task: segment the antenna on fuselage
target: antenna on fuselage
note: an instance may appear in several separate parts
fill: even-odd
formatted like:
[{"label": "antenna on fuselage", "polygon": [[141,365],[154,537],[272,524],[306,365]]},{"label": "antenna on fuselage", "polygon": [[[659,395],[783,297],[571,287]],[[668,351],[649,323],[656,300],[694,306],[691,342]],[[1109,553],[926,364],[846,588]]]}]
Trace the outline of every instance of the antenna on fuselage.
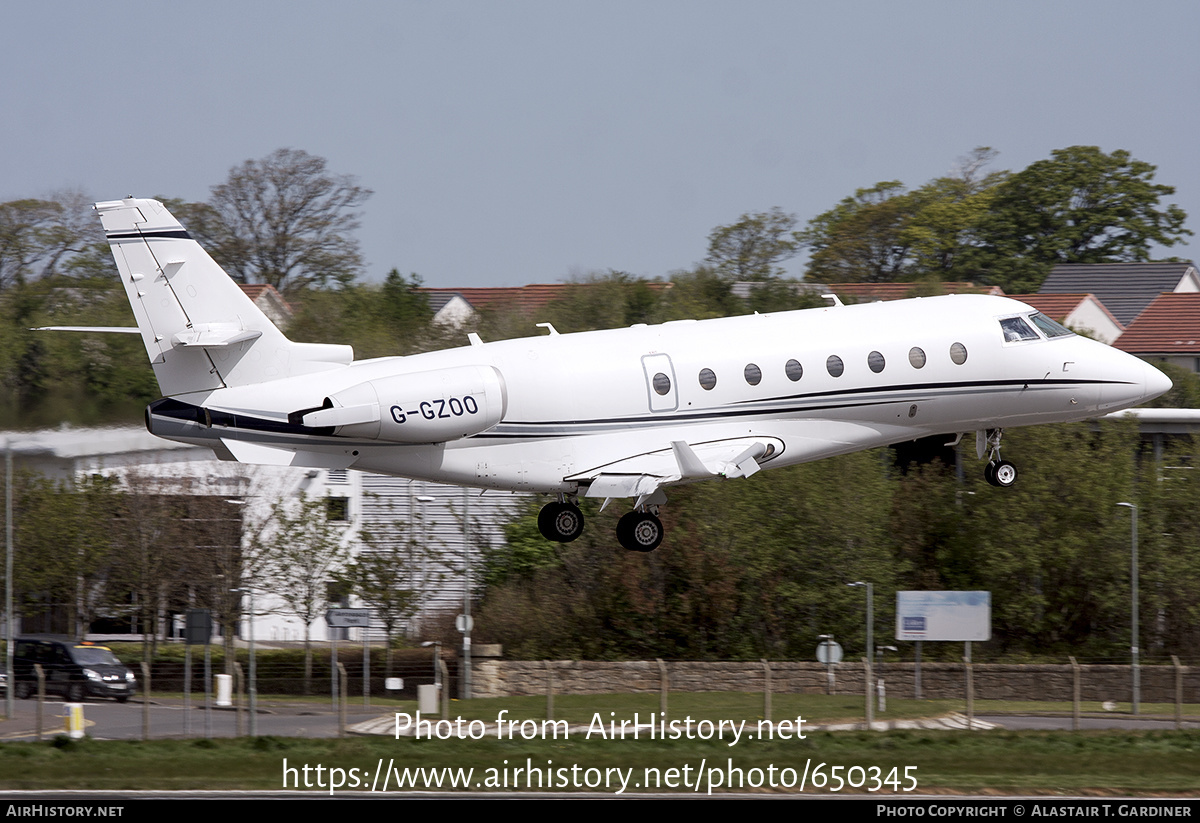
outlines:
[{"label": "antenna on fuselage", "polygon": [[821,294],[822,299],[827,299],[831,301],[833,306],[840,307],[845,306],[840,299],[836,294],[831,293]]}]

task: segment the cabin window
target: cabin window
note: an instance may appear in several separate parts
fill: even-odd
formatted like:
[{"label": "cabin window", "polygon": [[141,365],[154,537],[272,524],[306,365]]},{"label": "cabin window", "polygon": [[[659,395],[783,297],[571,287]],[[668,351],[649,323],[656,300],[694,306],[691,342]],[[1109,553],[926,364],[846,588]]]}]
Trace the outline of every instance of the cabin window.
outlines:
[{"label": "cabin window", "polygon": [[959,365],[963,365],[967,359],[967,352],[966,347],[962,344],[956,341],[950,348],[950,357],[954,364]]},{"label": "cabin window", "polygon": [[752,386],[758,385],[761,382],[762,374],[760,367],[755,364],[751,363],[744,368],[744,376],[747,383]]},{"label": "cabin window", "polygon": [[699,376],[699,383],[704,390],[712,390],[715,386],[717,381],[715,373],[711,369],[705,368],[700,371]]},{"label": "cabin window", "polygon": [[671,391],[671,382],[669,378],[666,374],[660,372],[655,374],[652,380],[652,385],[655,392],[663,397]]},{"label": "cabin window", "polygon": [[799,381],[803,375],[803,367],[796,359],[790,359],[785,366],[785,372],[788,379],[794,382]]},{"label": "cabin window", "polygon": [[1039,312],[1031,315],[1029,319],[1049,338],[1074,335],[1074,332],[1045,315]]},{"label": "cabin window", "polygon": [[827,358],[826,368],[829,374],[833,377],[840,377],[844,371],[844,365],[842,359],[838,356],[832,355]]},{"label": "cabin window", "polygon": [[1033,340],[1039,340],[1038,336],[1021,317],[1014,317],[1000,320],[1000,324],[1004,335],[1004,341],[1009,343]]},{"label": "cabin window", "polygon": [[913,368],[920,369],[926,364],[926,353],[919,347],[914,347],[909,350],[908,357],[909,361]]},{"label": "cabin window", "polygon": [[873,351],[868,355],[867,362],[871,371],[877,374],[883,371],[886,364],[884,356],[879,351]]}]

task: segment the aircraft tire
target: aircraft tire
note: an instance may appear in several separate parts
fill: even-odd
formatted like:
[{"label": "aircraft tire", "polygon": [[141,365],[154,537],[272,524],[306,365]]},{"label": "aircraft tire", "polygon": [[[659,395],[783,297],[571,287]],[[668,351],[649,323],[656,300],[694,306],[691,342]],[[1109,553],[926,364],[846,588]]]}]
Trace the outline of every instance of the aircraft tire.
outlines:
[{"label": "aircraft tire", "polygon": [[576,539],[582,534],[584,527],[584,519],[580,510],[572,504],[555,501],[547,504],[540,511],[538,517],[538,527],[543,537],[554,542],[567,543]]},{"label": "aircraft tire", "polygon": [[619,543],[627,550],[642,552],[652,552],[661,544],[664,534],[662,523],[656,516],[647,512],[641,512],[634,511],[626,514],[620,519],[616,530]]},{"label": "aircraft tire", "polygon": [[1003,488],[1011,487],[1016,482],[1017,476],[1017,471],[1015,465],[1007,461],[1001,461],[995,465],[993,473],[994,481],[994,485]]},{"label": "aircraft tire", "polygon": [[985,466],[984,471],[984,475],[985,479],[989,485],[996,486],[998,485],[995,478],[995,464],[989,461]]}]

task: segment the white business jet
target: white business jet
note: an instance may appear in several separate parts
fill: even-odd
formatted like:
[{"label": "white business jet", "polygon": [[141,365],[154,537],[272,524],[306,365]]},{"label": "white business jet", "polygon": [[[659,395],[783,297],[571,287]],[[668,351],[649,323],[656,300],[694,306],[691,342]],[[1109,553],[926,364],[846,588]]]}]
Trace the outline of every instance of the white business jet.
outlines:
[{"label": "white business jet", "polygon": [[1004,427],[1086,419],[1135,405],[1166,392],[1172,384],[1162,373],[1135,357],[1073,333],[1026,305],[1006,298],[966,295],[926,298],[816,309],[560,335],[547,323],[545,336],[485,343],[471,333],[468,346],[423,354],[355,361],[350,346],[289,342],[158,201],[130,198],[96,205],[139,328],[163,396],[146,410],[149,431],[167,439],[210,447],[221,459],[252,463],[360,470],[496,490],[540,492],[557,496],[540,511],[539,527],[547,539],[568,543],[584,530],[577,497],[634,500],[617,527],[617,539],[627,550],[652,551],[664,536],[657,514],[668,486],[713,478],[746,478],[760,471],[930,436],[974,433],[988,482],[1001,487],[1014,483],[1017,469],[999,455]]}]

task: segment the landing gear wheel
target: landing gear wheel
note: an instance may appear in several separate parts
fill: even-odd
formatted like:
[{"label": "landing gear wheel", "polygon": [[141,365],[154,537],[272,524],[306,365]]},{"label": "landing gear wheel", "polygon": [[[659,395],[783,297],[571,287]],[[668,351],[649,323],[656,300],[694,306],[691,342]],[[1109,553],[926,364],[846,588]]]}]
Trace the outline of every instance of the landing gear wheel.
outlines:
[{"label": "landing gear wheel", "polygon": [[989,462],[985,464],[984,475],[986,482],[993,486],[998,486],[995,473],[996,463]]},{"label": "landing gear wheel", "polygon": [[622,547],[628,550],[642,552],[650,552],[654,550],[661,544],[664,534],[662,523],[656,516],[648,512],[633,511],[626,514],[619,520],[616,531],[618,540]]},{"label": "landing gear wheel", "polygon": [[1007,461],[1001,461],[996,464],[992,473],[994,478],[994,485],[1004,488],[1011,487],[1015,482],[1017,478],[1017,471],[1015,465]]},{"label": "landing gear wheel", "polygon": [[584,518],[579,508],[569,503],[556,501],[547,504],[540,511],[538,517],[538,529],[546,539],[556,542],[565,543],[575,540],[582,534],[584,527]]}]

